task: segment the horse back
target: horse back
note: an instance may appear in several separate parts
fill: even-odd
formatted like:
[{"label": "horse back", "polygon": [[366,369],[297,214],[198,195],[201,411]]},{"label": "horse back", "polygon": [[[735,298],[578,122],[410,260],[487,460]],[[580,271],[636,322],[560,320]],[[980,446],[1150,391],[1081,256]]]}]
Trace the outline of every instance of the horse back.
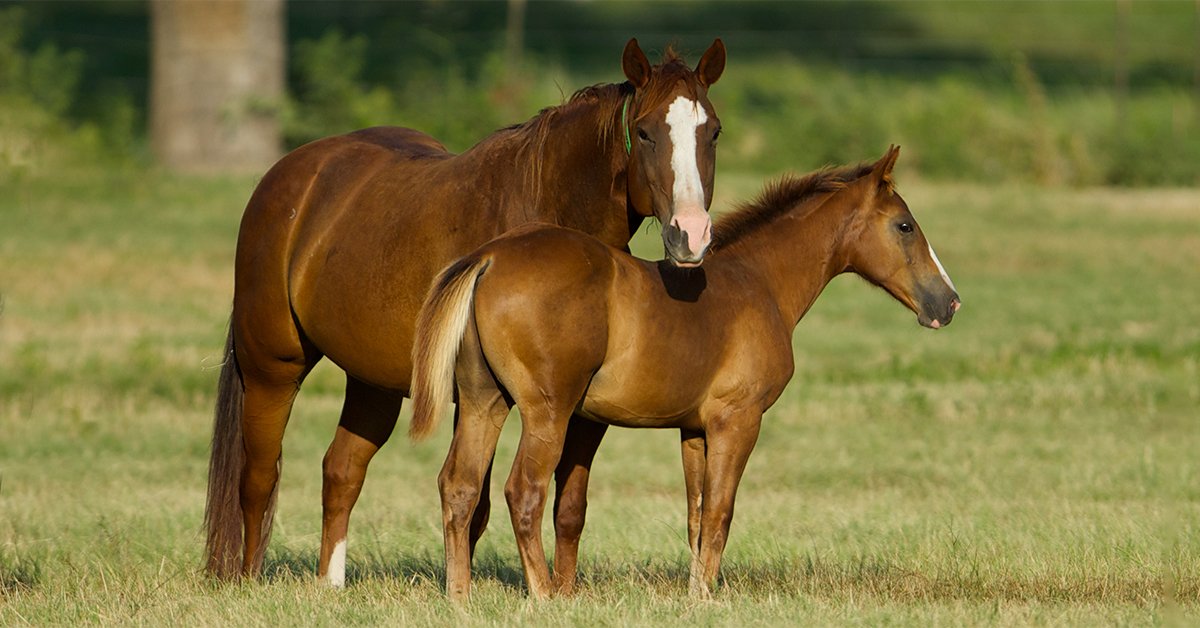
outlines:
[{"label": "horse back", "polygon": [[428,134],[412,129],[404,127],[386,126],[377,126],[363,129],[333,138],[381,147],[392,151],[398,155],[413,158],[437,158],[451,156],[443,144]]}]

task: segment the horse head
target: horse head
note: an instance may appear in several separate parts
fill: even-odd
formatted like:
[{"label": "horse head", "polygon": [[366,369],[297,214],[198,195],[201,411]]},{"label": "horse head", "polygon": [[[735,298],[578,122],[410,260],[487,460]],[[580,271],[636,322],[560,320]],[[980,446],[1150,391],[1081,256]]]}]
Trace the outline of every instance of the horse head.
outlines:
[{"label": "horse head", "polygon": [[849,269],[884,289],[916,314],[921,325],[935,329],[948,325],[962,304],[955,287],[902,197],[895,192],[892,171],[900,149],[893,145],[884,156],[874,164],[870,172],[850,185],[861,187],[862,204],[856,210],[851,229],[845,240],[849,247]]},{"label": "horse head", "polygon": [[662,64],[652,67],[634,38],[625,47],[622,62],[624,72],[633,90],[622,107],[622,124],[626,148],[629,154],[628,195],[634,211],[643,216],[655,216],[663,226],[662,235],[668,260],[677,266],[690,267],[701,263],[711,241],[711,222],[708,211],[712,198],[717,140],[721,130],[720,122],[707,95],[708,88],[718,80],[724,70],[726,55],[724,44],[717,38],[692,70],[669,50]]}]

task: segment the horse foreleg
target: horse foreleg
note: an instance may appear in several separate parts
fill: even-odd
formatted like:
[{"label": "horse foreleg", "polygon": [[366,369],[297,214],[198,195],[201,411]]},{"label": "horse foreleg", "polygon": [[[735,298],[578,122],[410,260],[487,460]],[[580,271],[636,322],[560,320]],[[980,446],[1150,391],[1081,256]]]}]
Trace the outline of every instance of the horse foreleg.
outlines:
[{"label": "horse foreleg", "polygon": [[318,578],[335,587],[344,587],[345,579],[348,524],[351,512],[361,491],[369,463],[378,450],[388,439],[394,428],[403,399],[398,393],[377,388],[348,376],[345,400],[338,428],[323,461],[323,512],[321,546],[319,557]]},{"label": "horse foreleg", "polygon": [[700,509],[699,560],[692,565],[700,570],[691,574],[692,587],[689,593],[707,599],[715,586],[734,511],[734,503],[739,482],[758,436],[762,411],[757,411],[729,412],[708,422],[704,480]]},{"label": "horse foreleg", "polygon": [[554,518],[556,537],[553,578],[555,588],[559,594],[567,595],[573,593],[576,577],[579,542],[584,525],[587,505],[587,488],[594,456],[607,429],[607,425],[573,415],[568,425],[563,453],[555,472],[555,486]]},{"label": "horse foreleg", "polygon": [[690,592],[695,595],[702,595],[703,582],[700,578],[700,550],[701,506],[705,472],[705,454],[706,446],[703,432],[688,430],[681,430],[681,443],[684,477],[687,500],[687,521],[688,537],[691,560],[689,587]]}]

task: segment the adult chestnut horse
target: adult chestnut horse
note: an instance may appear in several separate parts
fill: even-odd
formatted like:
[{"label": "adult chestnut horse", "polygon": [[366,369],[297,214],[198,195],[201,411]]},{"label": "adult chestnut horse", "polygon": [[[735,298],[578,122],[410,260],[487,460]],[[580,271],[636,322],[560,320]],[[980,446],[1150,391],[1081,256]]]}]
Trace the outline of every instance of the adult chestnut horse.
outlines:
[{"label": "adult chestnut horse", "polygon": [[[440,479],[449,595],[464,598],[470,588],[470,521],[510,403],[519,405],[523,432],[505,491],[530,594],[542,598],[552,590],[540,533],[548,480],[562,452],[569,419],[575,414],[614,426],[681,429],[687,498],[692,594],[707,596],[714,585],[730,525],[738,482],[758,435],[762,413],[776,401],[793,374],[792,331],[833,276],[850,271],[881,287],[917,314],[920,324],[937,329],[948,324],[960,305],[958,295],[902,198],[894,192],[891,173],[899,150],[894,147],[875,164],[820,172],[774,184],[757,201],[716,223],[713,249],[701,269],[683,270],[634,258],[583,233],[537,225],[504,235],[449,267],[437,280],[420,315],[415,350],[413,437],[426,436],[450,399],[457,376],[458,424]],[[560,588],[574,577],[575,556],[556,556],[555,579]],[[569,574],[557,567],[563,558],[573,567]]]},{"label": "adult chestnut horse", "polygon": [[[412,375],[411,347],[418,310],[435,274],[452,260],[518,225],[538,221],[579,229],[614,247],[623,248],[646,216],[661,220],[668,259],[683,266],[701,262],[711,237],[707,211],[711,198],[719,122],[706,91],[723,73],[726,49],[718,38],[692,70],[671,51],[653,68],[634,39],[627,44],[621,63],[628,82],[584,88],[563,105],[547,109],[524,124],[500,130],[460,155],[452,155],[434,138],[409,128],[374,128],[314,142],[289,153],[266,174],[245,209],[237,245],[234,301],[215,421],[206,512],[208,572],[220,577],[259,574],[271,526],[284,431],[298,387],[320,358],[328,357],[347,373],[346,396],[337,431],[324,460],[323,521],[318,576],[339,587],[344,581],[348,521],[371,459],[392,432]],[[475,524],[486,525],[486,502]]]}]

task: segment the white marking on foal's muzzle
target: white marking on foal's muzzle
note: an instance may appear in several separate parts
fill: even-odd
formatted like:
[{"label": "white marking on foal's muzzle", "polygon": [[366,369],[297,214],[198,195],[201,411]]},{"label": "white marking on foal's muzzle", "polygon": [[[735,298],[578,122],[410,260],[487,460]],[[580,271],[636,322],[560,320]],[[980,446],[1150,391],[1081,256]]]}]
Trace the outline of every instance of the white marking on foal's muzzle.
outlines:
[{"label": "white marking on foal's muzzle", "polygon": [[674,206],[673,218],[678,221],[678,226],[687,232],[689,250],[698,255],[707,247],[709,218],[705,209],[705,194],[697,160],[697,128],[708,120],[707,114],[701,104],[680,95],[669,107],[666,118],[672,143],[671,164],[674,176],[672,191]]},{"label": "white marking on foal's muzzle", "polygon": [[329,585],[336,588],[343,588],[345,585],[346,555],[347,551],[346,544],[346,540],[343,539],[336,543],[332,551],[329,567],[326,576],[326,580]]},{"label": "white marking on foal's muzzle", "polygon": [[953,283],[933,249],[931,245],[927,243],[927,247],[931,256],[943,279],[953,292],[958,293]]}]

